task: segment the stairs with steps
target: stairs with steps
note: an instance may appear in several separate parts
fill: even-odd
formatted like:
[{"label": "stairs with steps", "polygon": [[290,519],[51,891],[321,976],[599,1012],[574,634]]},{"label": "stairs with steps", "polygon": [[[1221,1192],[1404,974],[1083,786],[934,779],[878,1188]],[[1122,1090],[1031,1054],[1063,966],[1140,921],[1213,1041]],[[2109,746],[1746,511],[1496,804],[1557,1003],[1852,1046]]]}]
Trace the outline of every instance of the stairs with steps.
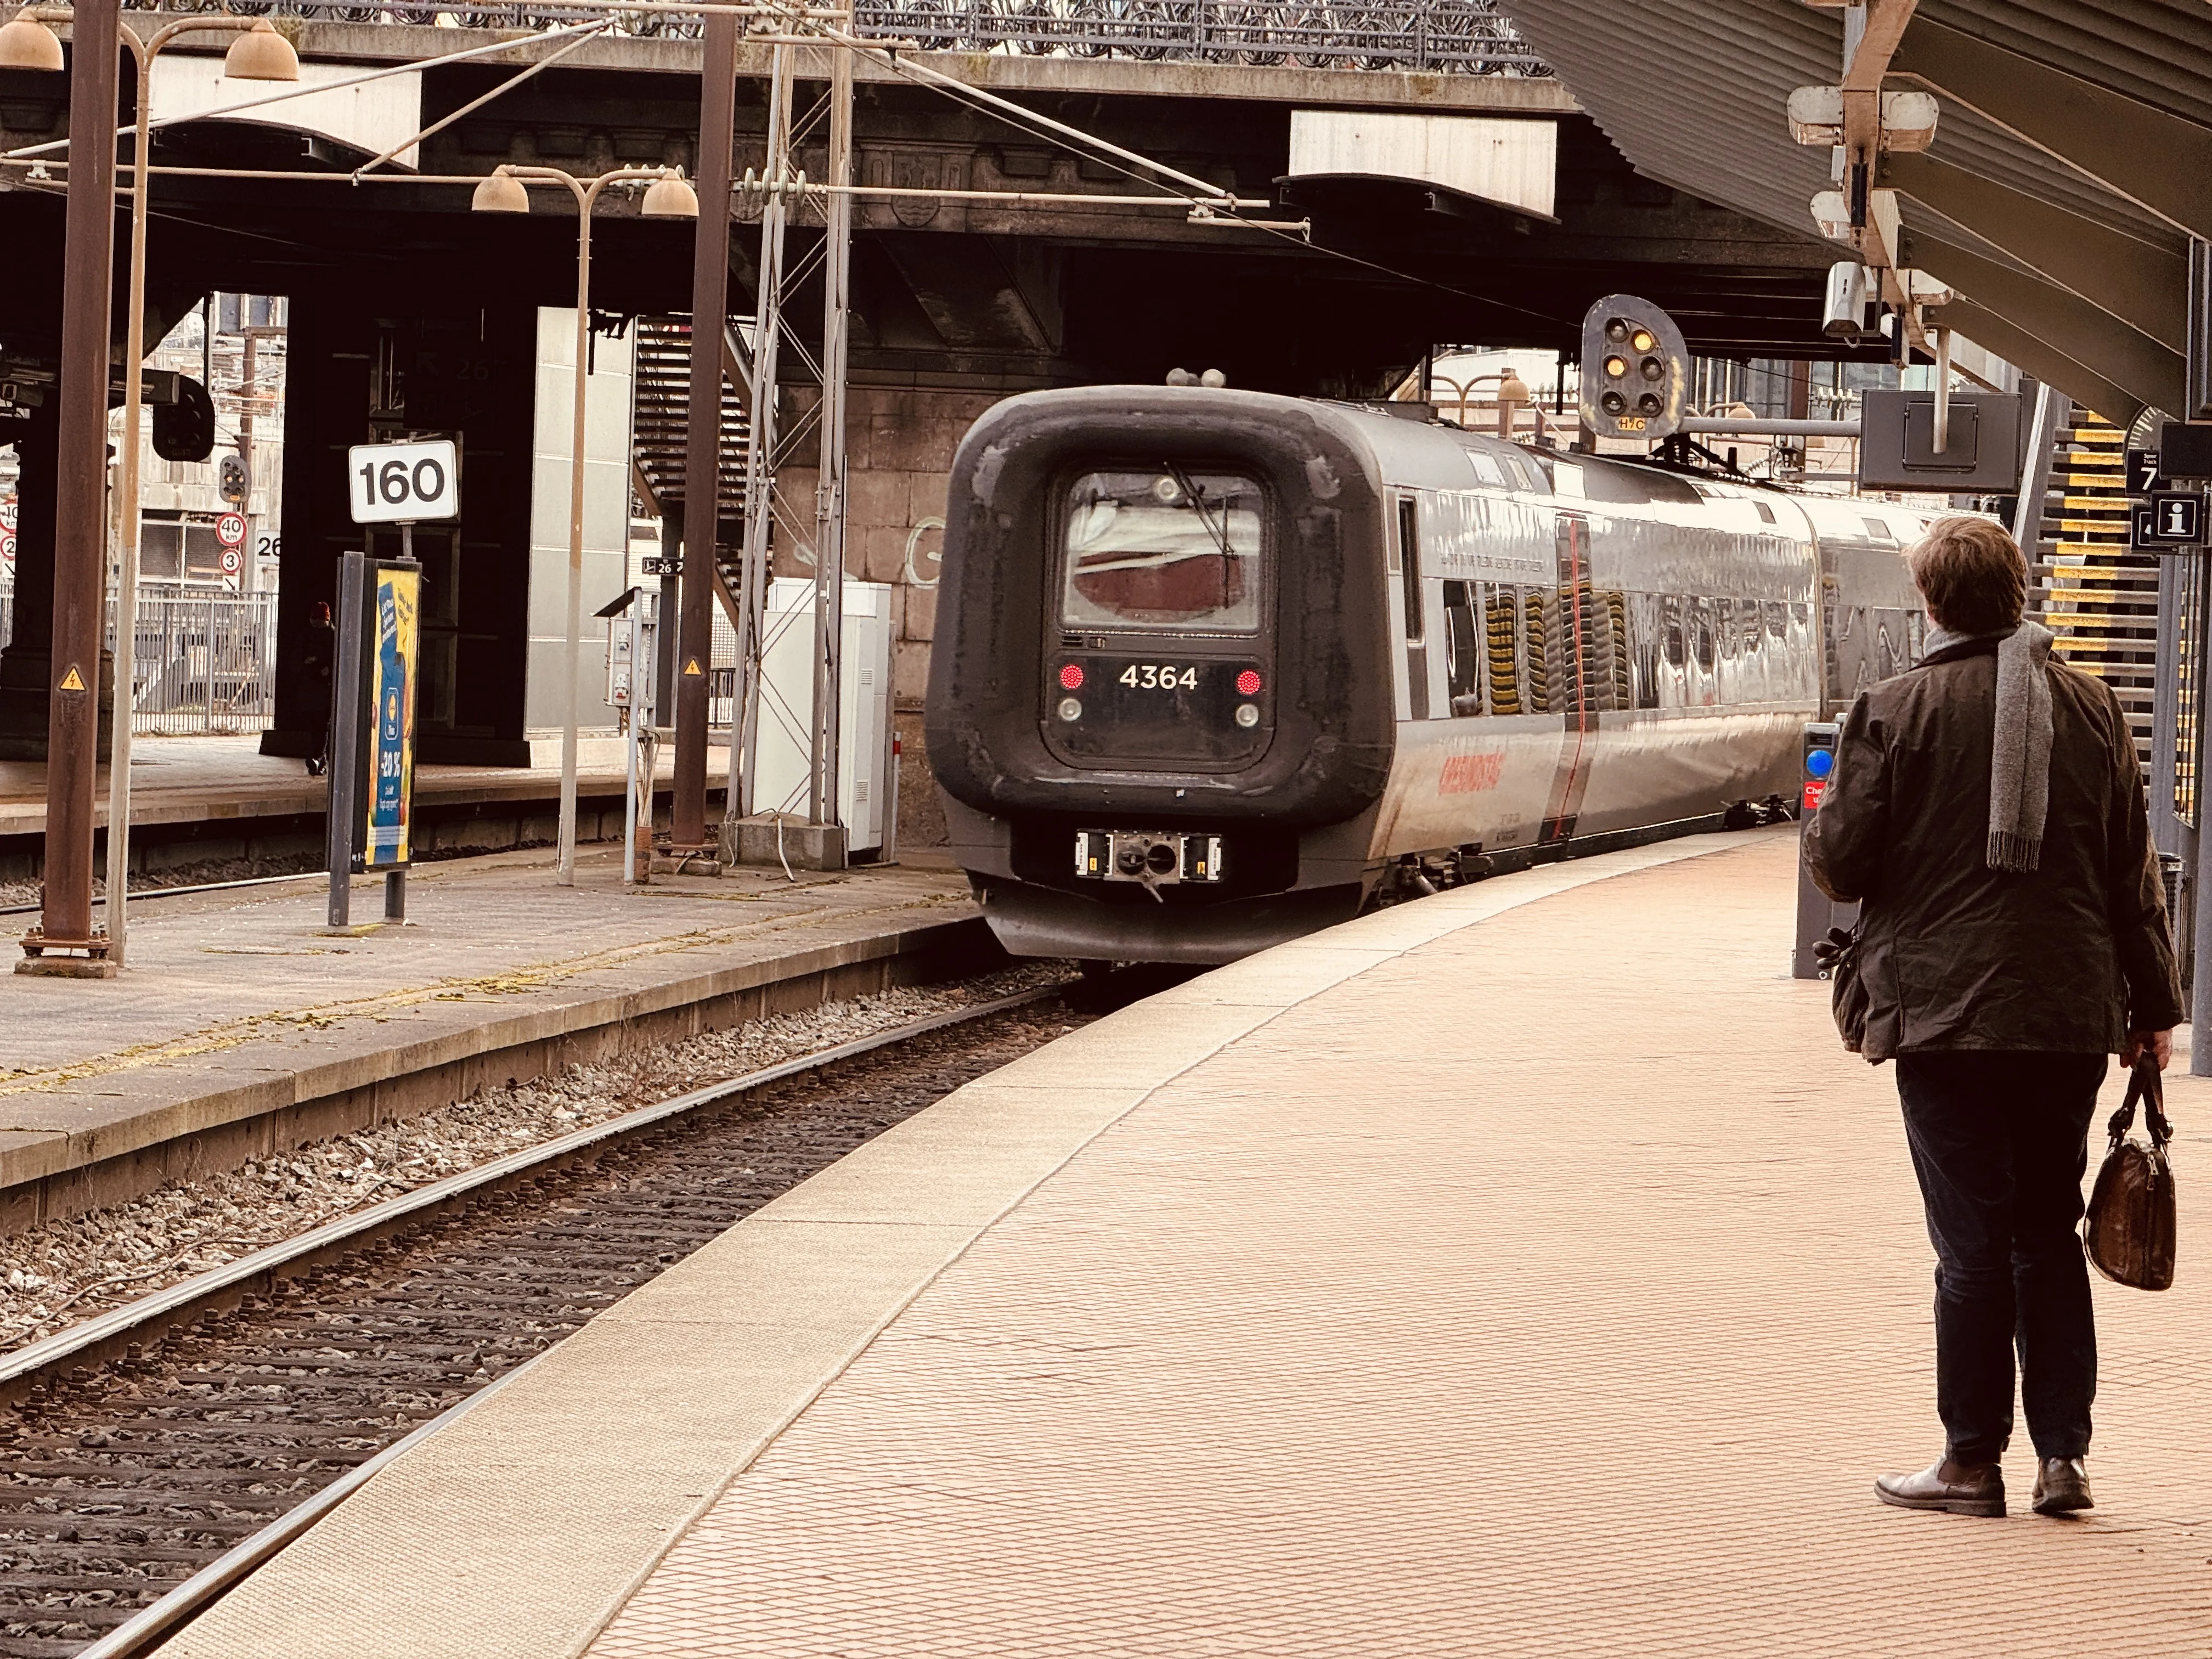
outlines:
[{"label": "stairs with steps", "polygon": [[[647,507],[668,522],[676,519],[684,501],[690,354],[690,319],[678,317],[641,318],[637,323],[632,455],[641,495],[648,494]],[[744,501],[744,459],[750,415],[744,395],[731,373],[723,375],[720,491],[716,543],[717,591],[726,613],[734,621]],[[721,348],[726,363],[734,343],[726,341]]]},{"label": "stairs with steps", "polygon": [[2125,432],[2075,404],[2056,422],[2043,511],[2029,554],[2028,611],[2057,635],[2056,652],[2072,666],[2105,679],[2122,703],[2148,773],[2150,764],[2158,625],[2158,560],[2130,549],[2129,504],[2124,473]]}]

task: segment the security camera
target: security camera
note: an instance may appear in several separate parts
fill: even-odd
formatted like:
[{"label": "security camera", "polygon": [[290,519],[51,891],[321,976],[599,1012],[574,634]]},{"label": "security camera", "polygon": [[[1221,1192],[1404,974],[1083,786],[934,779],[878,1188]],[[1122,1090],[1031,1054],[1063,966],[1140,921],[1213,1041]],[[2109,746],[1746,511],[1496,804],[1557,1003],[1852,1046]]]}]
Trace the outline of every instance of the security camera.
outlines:
[{"label": "security camera", "polygon": [[1865,267],[1856,262],[1846,261],[1832,264],[1828,274],[1824,304],[1823,332],[1832,338],[1857,338],[1866,331],[1867,284]]}]

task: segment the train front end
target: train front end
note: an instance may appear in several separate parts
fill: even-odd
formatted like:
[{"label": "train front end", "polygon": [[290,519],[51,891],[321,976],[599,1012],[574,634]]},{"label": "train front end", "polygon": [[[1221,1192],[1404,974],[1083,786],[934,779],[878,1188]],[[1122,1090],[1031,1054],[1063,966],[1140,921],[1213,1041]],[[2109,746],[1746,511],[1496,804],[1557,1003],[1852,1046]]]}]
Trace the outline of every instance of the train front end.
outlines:
[{"label": "train front end", "polygon": [[1284,398],[1197,388],[1103,387],[1030,393],[999,404],[969,432],[953,465],[927,719],[929,759],[945,798],[952,844],[1000,939],[1012,954],[1122,961],[1225,962],[1356,914],[1363,896],[1370,813],[1388,780],[1393,743],[1382,518],[1373,465],[1353,432],[1321,407]]}]

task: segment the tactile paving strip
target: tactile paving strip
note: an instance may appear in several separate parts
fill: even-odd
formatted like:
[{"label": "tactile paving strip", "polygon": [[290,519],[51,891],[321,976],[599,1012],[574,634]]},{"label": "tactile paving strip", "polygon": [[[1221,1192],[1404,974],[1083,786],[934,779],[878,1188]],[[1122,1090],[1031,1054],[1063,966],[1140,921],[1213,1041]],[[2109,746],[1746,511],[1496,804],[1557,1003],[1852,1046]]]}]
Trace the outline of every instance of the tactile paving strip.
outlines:
[{"label": "tactile paving strip", "polygon": [[1548,898],[1391,961],[1279,1018],[1155,1095],[981,1237],[730,1487],[596,1640],[593,1659],[797,1656],[1466,1655],[2203,1655],[2211,1645],[2212,1267],[2192,1273],[2186,1240],[2212,1236],[2197,1089],[2177,1083],[2185,1254],[2181,1284],[2160,1298],[2098,1286],[2106,1368],[2093,1469],[2103,1507],[2081,1523],[2031,1518],[2025,1432],[2008,1462],[2016,1516],[1999,1522],[1903,1513],[1873,1502],[1871,1476],[1934,1455],[1929,1258],[1888,1072],[1838,1051],[1820,987],[1782,977],[1794,846],[1771,840]]}]

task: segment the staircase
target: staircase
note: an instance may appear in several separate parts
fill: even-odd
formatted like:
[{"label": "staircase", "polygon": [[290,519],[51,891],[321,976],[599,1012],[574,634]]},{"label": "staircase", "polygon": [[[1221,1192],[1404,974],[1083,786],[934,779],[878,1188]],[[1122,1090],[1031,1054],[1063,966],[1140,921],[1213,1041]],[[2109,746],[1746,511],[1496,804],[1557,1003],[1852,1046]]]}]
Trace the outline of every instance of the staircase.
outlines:
[{"label": "staircase", "polygon": [[2029,611],[2057,635],[2056,653],[2073,667],[2104,679],[2119,698],[2148,773],[2150,768],[2158,618],[2157,556],[2132,551],[2124,471],[2125,433],[2078,405],[2056,398],[2047,472],[2030,559]]},{"label": "staircase", "polygon": [[[632,453],[640,493],[651,492],[647,505],[672,532],[684,502],[691,335],[688,317],[640,318],[636,328]],[[743,391],[726,368],[722,386],[720,487],[715,561],[719,574],[718,594],[733,621],[741,551],[732,532],[744,515],[744,471],[749,413]],[[720,349],[726,361],[732,348],[724,342]]]}]

